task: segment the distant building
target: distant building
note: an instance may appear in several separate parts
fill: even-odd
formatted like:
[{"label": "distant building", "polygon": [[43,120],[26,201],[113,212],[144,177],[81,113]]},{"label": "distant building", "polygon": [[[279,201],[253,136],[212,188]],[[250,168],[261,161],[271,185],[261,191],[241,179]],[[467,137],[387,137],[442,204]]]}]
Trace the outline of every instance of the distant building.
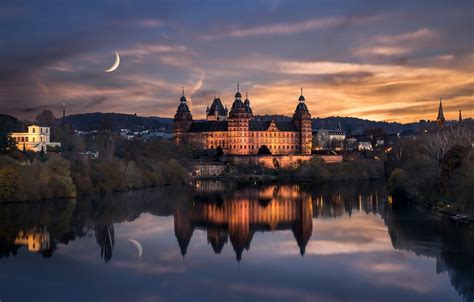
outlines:
[{"label": "distant building", "polygon": [[346,150],[350,151],[357,150],[358,148],[358,142],[356,138],[352,137],[346,139]]},{"label": "distant building", "polygon": [[161,139],[172,139],[174,134],[166,132],[162,131],[150,131],[152,130],[146,132],[142,132],[140,137],[144,140]]},{"label": "distant building", "polygon": [[62,143],[56,142],[50,142],[50,127],[41,127],[36,125],[28,126],[28,132],[15,132],[11,134],[12,138],[15,140],[17,148],[21,150],[39,152],[43,151],[46,152],[48,147],[60,147]]},{"label": "distant building", "polygon": [[193,163],[191,171],[192,176],[203,177],[209,177],[218,176],[226,174],[226,164],[222,162],[199,162],[194,164]]},{"label": "distant building", "polygon": [[384,139],[380,139],[378,138],[374,141],[376,142],[376,146],[383,146],[385,144],[385,140]]},{"label": "distant building", "polygon": [[359,151],[364,150],[373,150],[373,147],[371,142],[364,141],[360,141],[358,144],[358,149]]},{"label": "distant building", "polygon": [[133,133],[130,129],[120,129],[120,136],[125,139],[127,140],[131,140],[135,137]]},{"label": "distant building", "polygon": [[325,150],[329,150],[342,151],[345,145],[346,135],[344,131],[340,130],[317,129],[319,130],[313,132],[313,150],[316,151]]}]

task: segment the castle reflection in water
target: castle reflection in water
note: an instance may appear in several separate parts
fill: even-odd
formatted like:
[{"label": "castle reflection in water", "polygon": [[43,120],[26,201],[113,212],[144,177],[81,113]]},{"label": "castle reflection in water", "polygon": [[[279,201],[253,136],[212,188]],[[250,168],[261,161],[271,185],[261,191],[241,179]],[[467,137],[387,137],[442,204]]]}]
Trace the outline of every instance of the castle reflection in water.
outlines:
[{"label": "castle reflection in water", "polygon": [[302,256],[312,233],[313,206],[310,194],[302,194],[293,186],[270,186],[252,193],[237,191],[222,199],[211,196],[198,196],[189,210],[177,210],[174,216],[175,232],[183,257],[195,228],[207,230],[208,241],[216,253],[220,253],[226,243],[230,242],[236,254],[237,261],[241,260],[244,249],[249,250],[253,235],[258,231],[269,231],[292,230]]},{"label": "castle reflection in water", "polygon": [[252,239],[255,232],[260,232],[290,230],[293,234],[301,255],[304,255],[306,246],[311,238],[313,226],[313,218],[324,217],[334,217],[344,215],[351,215],[353,210],[371,212],[378,212],[378,194],[347,196],[337,194],[326,197],[322,195],[315,195],[302,191],[299,185],[272,185],[263,187],[256,190],[236,190],[226,194],[218,194],[226,191],[223,183],[217,182],[196,182],[196,195],[192,207],[184,210],[178,209],[174,215],[174,223],[175,233],[182,255],[186,254],[189,243],[195,229],[207,230],[207,238],[215,253],[219,254],[229,241],[236,255],[237,262],[241,260],[243,251],[250,249]]},{"label": "castle reflection in water", "polygon": [[[80,238],[94,237],[99,246],[100,256],[105,262],[112,261],[115,239],[114,224],[136,220],[143,212],[156,216],[172,216],[174,220],[174,231],[180,251],[183,256],[190,252],[188,246],[196,230],[206,231],[210,248],[219,255],[227,245],[232,247],[237,261],[241,261],[251,246],[255,232],[268,232],[291,231],[301,255],[305,255],[305,250],[313,234],[313,223],[318,219],[332,219],[357,213],[371,213],[379,215],[385,224],[394,249],[404,250],[435,259],[437,272],[448,272],[451,282],[457,291],[468,299],[474,298],[473,281],[474,270],[472,242],[474,232],[462,228],[440,218],[428,218],[416,211],[405,211],[391,208],[383,186],[366,185],[362,184],[326,186],[283,184],[241,186],[225,184],[220,182],[197,182],[191,189],[161,190],[143,190],[96,199],[28,204],[12,204],[0,206],[0,258],[16,256],[20,247],[25,246],[29,252],[38,253],[50,258],[60,246]],[[432,241],[437,244],[425,244]]]}]

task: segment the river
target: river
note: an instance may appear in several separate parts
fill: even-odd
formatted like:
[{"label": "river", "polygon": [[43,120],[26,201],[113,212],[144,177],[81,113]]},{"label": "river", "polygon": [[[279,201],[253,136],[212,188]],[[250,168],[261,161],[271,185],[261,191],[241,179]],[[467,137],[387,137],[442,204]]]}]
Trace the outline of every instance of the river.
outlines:
[{"label": "river", "polygon": [[47,201],[38,203],[0,204],[0,301],[316,301],[474,301],[474,228],[457,224],[418,209],[393,209],[382,184],[365,183],[322,185],[282,184],[236,185],[213,181],[201,181],[184,188],[156,188],[113,194],[109,196]]}]

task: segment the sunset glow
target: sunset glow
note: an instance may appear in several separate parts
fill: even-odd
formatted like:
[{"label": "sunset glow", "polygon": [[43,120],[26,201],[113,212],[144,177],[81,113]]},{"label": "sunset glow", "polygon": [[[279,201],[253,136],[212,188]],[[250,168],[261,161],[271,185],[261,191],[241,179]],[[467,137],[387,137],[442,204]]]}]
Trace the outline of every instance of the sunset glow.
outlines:
[{"label": "sunset glow", "polygon": [[[145,2],[140,5],[133,5],[127,1],[112,1],[94,5],[94,9],[83,3],[60,5],[49,3],[0,3],[0,32],[2,36],[0,55],[0,101],[2,112],[24,118],[31,118],[44,109],[51,109],[59,115],[63,101],[67,103],[69,114],[89,112],[112,112],[135,113],[139,115],[171,117],[175,113],[183,85],[195,118],[204,118],[206,106],[219,94],[225,106],[231,106],[237,80],[241,82],[241,90],[248,92],[255,114],[292,114],[302,85],[312,117],[348,116],[374,120],[412,122],[422,119],[431,120],[436,118],[438,98],[442,96],[446,119],[456,119],[461,108],[465,118],[474,116],[473,88],[474,84],[473,3],[469,1],[404,2],[395,6],[384,2],[368,1],[341,2],[325,1],[300,2],[271,0],[228,3],[213,0],[206,4],[195,1],[182,1],[166,3]],[[116,50],[121,56],[120,68],[110,74],[102,71],[113,63]],[[43,11],[52,9],[57,12],[44,18]]]}]

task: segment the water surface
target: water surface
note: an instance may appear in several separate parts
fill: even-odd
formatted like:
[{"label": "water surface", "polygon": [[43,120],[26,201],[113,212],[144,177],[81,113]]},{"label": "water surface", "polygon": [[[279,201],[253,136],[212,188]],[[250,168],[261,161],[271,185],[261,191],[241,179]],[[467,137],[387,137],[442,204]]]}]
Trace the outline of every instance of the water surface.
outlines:
[{"label": "water surface", "polygon": [[197,182],[192,188],[143,190],[103,197],[72,200],[56,200],[38,203],[0,205],[0,301],[313,301],[474,301],[474,231],[415,209],[394,209],[389,206],[383,185],[369,184],[314,186],[290,184],[237,186],[214,182]]}]

